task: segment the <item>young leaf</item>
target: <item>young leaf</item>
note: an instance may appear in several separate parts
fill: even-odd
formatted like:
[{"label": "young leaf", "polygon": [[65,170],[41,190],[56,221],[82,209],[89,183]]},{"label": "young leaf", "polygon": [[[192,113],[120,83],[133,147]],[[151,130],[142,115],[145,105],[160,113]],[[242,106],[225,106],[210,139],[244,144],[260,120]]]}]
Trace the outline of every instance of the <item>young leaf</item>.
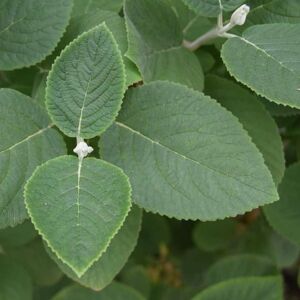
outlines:
[{"label": "young leaf", "polygon": [[132,288],[120,283],[114,282],[102,291],[96,292],[77,285],[67,287],[58,293],[52,300],[88,300],[125,300],[123,299],[130,300],[145,300],[145,298]]},{"label": "young leaf", "polygon": [[260,102],[258,98],[239,85],[226,79],[215,76],[208,76],[206,79],[206,93],[220,102],[220,104],[229,110],[237,117],[249,134],[255,144],[261,152],[277,186],[284,175],[285,165],[283,146],[279,132],[279,130],[275,122]]},{"label": "young leaf", "polygon": [[50,159],[65,153],[66,149],[63,139],[50,122],[49,118],[44,110],[33,102],[31,98],[11,89],[0,89],[0,123],[1,121],[0,133],[1,138],[0,151],[0,229],[9,226],[14,226],[24,221],[28,217],[24,204],[23,191],[23,187],[25,183],[37,166]]},{"label": "young leaf", "polygon": [[212,99],[200,93],[178,84],[166,82],[155,82],[129,91],[123,108],[116,123],[102,137],[100,146],[102,157],[113,162],[123,168],[129,176],[133,187],[133,200],[139,205],[148,210],[179,219],[190,219],[213,220],[237,215],[264,204],[276,201],[278,197],[270,172],[264,164],[262,156],[236,118]]},{"label": "young leaf", "polygon": [[300,65],[299,61],[300,49],[300,35],[299,37],[300,24],[269,24],[254,26],[245,31],[242,37],[235,37],[227,40],[222,49],[222,58],[228,70],[236,79],[249,87],[258,94],[264,96],[269,100],[281,104],[288,105],[292,107],[300,108]]},{"label": "young leaf", "polygon": [[2,0],[0,6],[0,18],[1,22],[0,29],[0,70],[10,70],[32,65],[42,60],[53,51],[55,47],[62,35],[64,30],[67,25],[71,11],[72,5],[72,0],[31,0],[27,1],[21,0]]},{"label": "young leaf", "polygon": [[1,299],[6,300],[33,300],[33,291],[31,279],[28,274],[23,267],[10,260],[7,256],[1,255],[0,258],[0,283]]},{"label": "young leaf", "polygon": [[49,161],[37,169],[27,184],[25,190],[25,199],[27,208],[33,223],[55,254],[73,270],[80,278],[92,264],[99,259],[123,223],[130,208],[130,187],[128,179],[120,169],[106,162],[93,158],[87,158],[82,161],[72,156],[63,156]]},{"label": "young leaf", "polygon": [[193,10],[198,14],[202,16],[213,17],[215,17],[223,11],[232,11],[246,1],[244,0],[207,0],[203,1],[195,0],[183,0],[183,1],[189,8]]},{"label": "young leaf", "polygon": [[194,297],[192,300],[256,300],[260,299],[277,300],[283,300],[283,292],[282,281],[281,277],[277,276],[273,276],[271,277],[249,277],[227,280],[212,286],[204,290]]},{"label": "young leaf", "polygon": [[167,5],[164,1],[156,0],[126,0],[124,10],[128,34],[128,50],[126,55],[137,65],[145,82],[157,80],[168,80],[184,84],[199,91],[203,90],[203,73],[201,65],[194,54],[182,47],[183,36],[178,19],[171,7]]},{"label": "young leaf", "polygon": [[47,251],[50,256],[58,265],[63,272],[68,276],[82,285],[95,290],[101,290],[111,283],[114,278],[124,266],[133,250],[137,242],[141,225],[142,214],[142,210],[135,205],[130,212],[124,223],[119,231],[111,241],[106,251],[86,272],[80,279],[72,270],[72,269],[65,264],[60,260],[57,257],[48,247],[46,247]]},{"label": "young leaf", "polygon": [[56,60],[47,80],[46,100],[46,104],[51,117],[56,125],[67,135],[72,137],[91,138],[101,134],[113,121],[120,109],[124,91],[125,83],[124,69],[121,54],[111,32],[104,23],[81,35],[68,46],[65,48],[60,57]]},{"label": "young leaf", "polygon": [[300,163],[296,163],[288,168],[282,181],[282,182],[279,186],[279,190],[280,200],[275,204],[266,206],[264,209],[265,214],[271,226],[282,235],[300,247],[300,234],[299,230],[300,222],[300,207],[299,196],[300,188],[299,184],[300,168]]}]

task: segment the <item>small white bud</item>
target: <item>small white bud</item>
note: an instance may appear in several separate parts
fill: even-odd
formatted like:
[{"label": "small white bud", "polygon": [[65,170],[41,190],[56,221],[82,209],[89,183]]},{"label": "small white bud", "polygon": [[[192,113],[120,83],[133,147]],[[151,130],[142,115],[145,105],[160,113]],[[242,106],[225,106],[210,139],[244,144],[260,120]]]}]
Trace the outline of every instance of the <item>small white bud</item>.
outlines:
[{"label": "small white bud", "polygon": [[81,159],[82,159],[92,152],[94,149],[86,144],[84,141],[80,141],[82,142],[79,142],[73,150],[73,152],[77,154],[80,160]]},{"label": "small white bud", "polygon": [[231,17],[230,22],[233,25],[243,25],[245,22],[248,14],[250,10],[250,7],[247,5],[245,4],[241,6],[234,11]]}]

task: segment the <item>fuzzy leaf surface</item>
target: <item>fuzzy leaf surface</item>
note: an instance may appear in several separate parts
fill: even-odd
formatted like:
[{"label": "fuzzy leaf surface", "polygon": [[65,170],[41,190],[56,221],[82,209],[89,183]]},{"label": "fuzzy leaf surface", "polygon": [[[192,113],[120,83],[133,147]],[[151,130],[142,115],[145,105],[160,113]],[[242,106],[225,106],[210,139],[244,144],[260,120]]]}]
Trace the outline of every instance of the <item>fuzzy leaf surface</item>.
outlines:
[{"label": "fuzzy leaf surface", "polygon": [[102,24],[81,35],[67,46],[55,62],[49,75],[47,81],[46,102],[49,113],[55,124],[67,135],[71,137],[92,138],[102,133],[114,120],[121,106],[125,84],[124,66],[120,52],[113,36],[105,24]]},{"label": "fuzzy leaf surface", "polygon": [[99,259],[108,246],[111,240],[122,225],[130,209],[130,185],[127,177],[120,169],[106,162],[93,158],[87,158],[80,162],[75,156],[63,156],[49,161],[37,169],[27,184],[25,194],[27,208],[33,223],[44,239],[57,256],[71,268],[80,278],[94,262]]},{"label": "fuzzy leaf surface", "polygon": [[148,210],[172,217],[183,219],[213,220],[227,217],[242,213],[264,204],[273,202],[278,199],[277,192],[270,173],[264,163],[262,156],[236,118],[214,100],[199,92],[194,91],[184,86],[168,82],[154,82],[132,90],[129,90],[122,110],[116,123],[105,133],[100,142],[101,155],[105,159],[123,168],[130,179],[133,187],[133,200],[140,206]]},{"label": "fuzzy leaf surface", "polygon": [[0,4],[0,70],[11,70],[28,66],[38,63],[53,51],[64,31],[68,23],[72,7],[72,1],[70,0],[15,0],[2,0]]}]

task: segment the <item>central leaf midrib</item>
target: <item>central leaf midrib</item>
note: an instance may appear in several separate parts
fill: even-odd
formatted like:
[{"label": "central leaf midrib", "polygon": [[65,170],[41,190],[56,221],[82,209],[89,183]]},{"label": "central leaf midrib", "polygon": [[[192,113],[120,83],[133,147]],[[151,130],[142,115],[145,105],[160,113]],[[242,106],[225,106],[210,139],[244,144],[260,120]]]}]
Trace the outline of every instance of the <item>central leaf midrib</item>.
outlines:
[{"label": "central leaf midrib", "polygon": [[154,144],[155,144],[169,151],[182,158],[183,159],[188,160],[202,167],[204,167],[214,172],[222,175],[226,177],[229,177],[233,179],[239,183],[249,187],[250,188],[270,196],[276,196],[273,194],[271,194],[263,190],[261,190],[237,179],[237,178],[230,175],[222,172],[211,167],[206,165],[202,162],[197,161],[191,158],[179,153],[176,151],[165,145],[160,143],[160,142],[152,140],[151,138],[146,136],[142,133],[130,127],[125,124],[118,121],[114,123],[128,130],[134,133],[134,134],[138,135]]}]

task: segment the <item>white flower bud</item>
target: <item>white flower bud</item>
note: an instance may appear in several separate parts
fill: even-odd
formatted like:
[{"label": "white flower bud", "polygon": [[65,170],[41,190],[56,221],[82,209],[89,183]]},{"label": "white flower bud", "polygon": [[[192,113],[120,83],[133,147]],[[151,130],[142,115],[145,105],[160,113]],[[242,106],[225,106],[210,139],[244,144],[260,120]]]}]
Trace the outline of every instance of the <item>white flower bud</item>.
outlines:
[{"label": "white flower bud", "polygon": [[86,144],[84,141],[80,141],[82,142],[79,142],[73,151],[75,153],[78,155],[79,159],[82,159],[92,152],[94,149]]},{"label": "white flower bud", "polygon": [[245,22],[248,14],[250,10],[250,8],[249,6],[244,4],[244,5],[241,6],[234,11],[231,17],[230,23],[233,25],[243,25]]}]

